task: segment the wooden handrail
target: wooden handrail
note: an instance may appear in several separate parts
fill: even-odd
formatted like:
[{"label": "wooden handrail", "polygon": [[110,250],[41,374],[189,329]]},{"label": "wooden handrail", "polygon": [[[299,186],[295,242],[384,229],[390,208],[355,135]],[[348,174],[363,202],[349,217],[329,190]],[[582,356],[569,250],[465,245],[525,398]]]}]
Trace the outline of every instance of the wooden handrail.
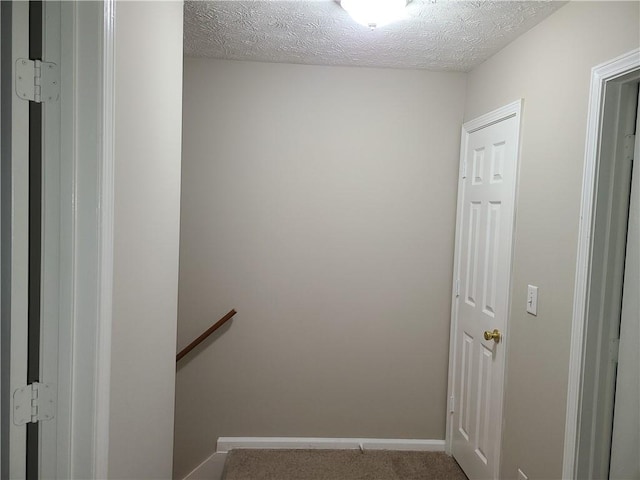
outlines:
[{"label": "wooden handrail", "polygon": [[223,325],[229,320],[237,313],[235,309],[233,309],[224,316],[182,350],[176,355],[176,363],[202,342],[210,335]]}]

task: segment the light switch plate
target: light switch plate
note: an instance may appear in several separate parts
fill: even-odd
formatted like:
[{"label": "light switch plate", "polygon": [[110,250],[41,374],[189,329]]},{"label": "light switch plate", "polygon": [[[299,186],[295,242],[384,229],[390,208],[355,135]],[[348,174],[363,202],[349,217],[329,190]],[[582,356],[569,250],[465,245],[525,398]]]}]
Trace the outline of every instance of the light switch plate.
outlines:
[{"label": "light switch plate", "polygon": [[528,285],[527,300],[527,312],[537,317],[538,290],[537,286]]}]

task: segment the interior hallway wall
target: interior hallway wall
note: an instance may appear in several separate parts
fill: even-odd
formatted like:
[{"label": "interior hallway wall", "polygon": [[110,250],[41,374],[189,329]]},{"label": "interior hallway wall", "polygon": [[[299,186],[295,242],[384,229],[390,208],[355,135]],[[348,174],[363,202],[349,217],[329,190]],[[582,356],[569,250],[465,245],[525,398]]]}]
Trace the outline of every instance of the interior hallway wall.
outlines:
[{"label": "interior hallway wall", "polygon": [[[572,2],[559,10],[470,73],[464,119],[469,120],[519,98],[524,98],[520,176],[517,208],[512,301],[507,366],[503,448],[503,478],[516,478],[519,467],[531,478],[561,478],[562,467],[569,355],[586,126],[591,68],[640,46],[640,2]],[[526,293],[528,283],[539,287],[538,316],[534,317],[526,313]]]},{"label": "interior hallway wall", "polygon": [[175,477],[181,478],[214,451],[218,436],[303,436],[444,439],[445,427],[449,325],[460,131],[464,105],[465,75],[423,71],[266,64],[189,58],[185,60],[183,162],[178,346],[183,347],[231,308],[239,310],[231,326],[184,359],[178,370],[176,393]]},{"label": "interior hallway wall", "polygon": [[108,478],[145,479],[171,479],[172,467],[178,274],[179,216],[181,161],[182,60],[183,23],[182,2],[140,2],[118,1],[115,20],[117,39],[115,53],[116,72],[115,83],[114,264],[113,316]]}]

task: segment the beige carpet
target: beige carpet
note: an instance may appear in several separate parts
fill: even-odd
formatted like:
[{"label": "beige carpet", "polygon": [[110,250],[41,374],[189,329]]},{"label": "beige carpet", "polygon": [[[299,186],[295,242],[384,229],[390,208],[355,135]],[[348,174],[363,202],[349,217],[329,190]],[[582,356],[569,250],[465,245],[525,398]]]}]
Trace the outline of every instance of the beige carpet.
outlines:
[{"label": "beige carpet", "polygon": [[223,480],[466,480],[467,478],[453,458],[441,452],[419,452],[336,450],[262,450],[238,449],[228,453]]}]

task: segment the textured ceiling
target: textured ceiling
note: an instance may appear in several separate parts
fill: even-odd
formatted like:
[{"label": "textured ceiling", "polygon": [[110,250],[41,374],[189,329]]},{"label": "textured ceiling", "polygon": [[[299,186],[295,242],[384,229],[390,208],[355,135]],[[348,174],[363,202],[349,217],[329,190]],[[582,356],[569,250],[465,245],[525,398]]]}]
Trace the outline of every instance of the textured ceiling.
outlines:
[{"label": "textured ceiling", "polygon": [[547,1],[503,1],[413,0],[406,8],[407,18],[392,24],[372,30],[355,23],[335,0],[293,1],[261,0],[253,1],[234,0],[230,1],[185,1],[185,56],[288,63],[406,68],[419,68],[444,71],[469,71],[567,2]]}]

